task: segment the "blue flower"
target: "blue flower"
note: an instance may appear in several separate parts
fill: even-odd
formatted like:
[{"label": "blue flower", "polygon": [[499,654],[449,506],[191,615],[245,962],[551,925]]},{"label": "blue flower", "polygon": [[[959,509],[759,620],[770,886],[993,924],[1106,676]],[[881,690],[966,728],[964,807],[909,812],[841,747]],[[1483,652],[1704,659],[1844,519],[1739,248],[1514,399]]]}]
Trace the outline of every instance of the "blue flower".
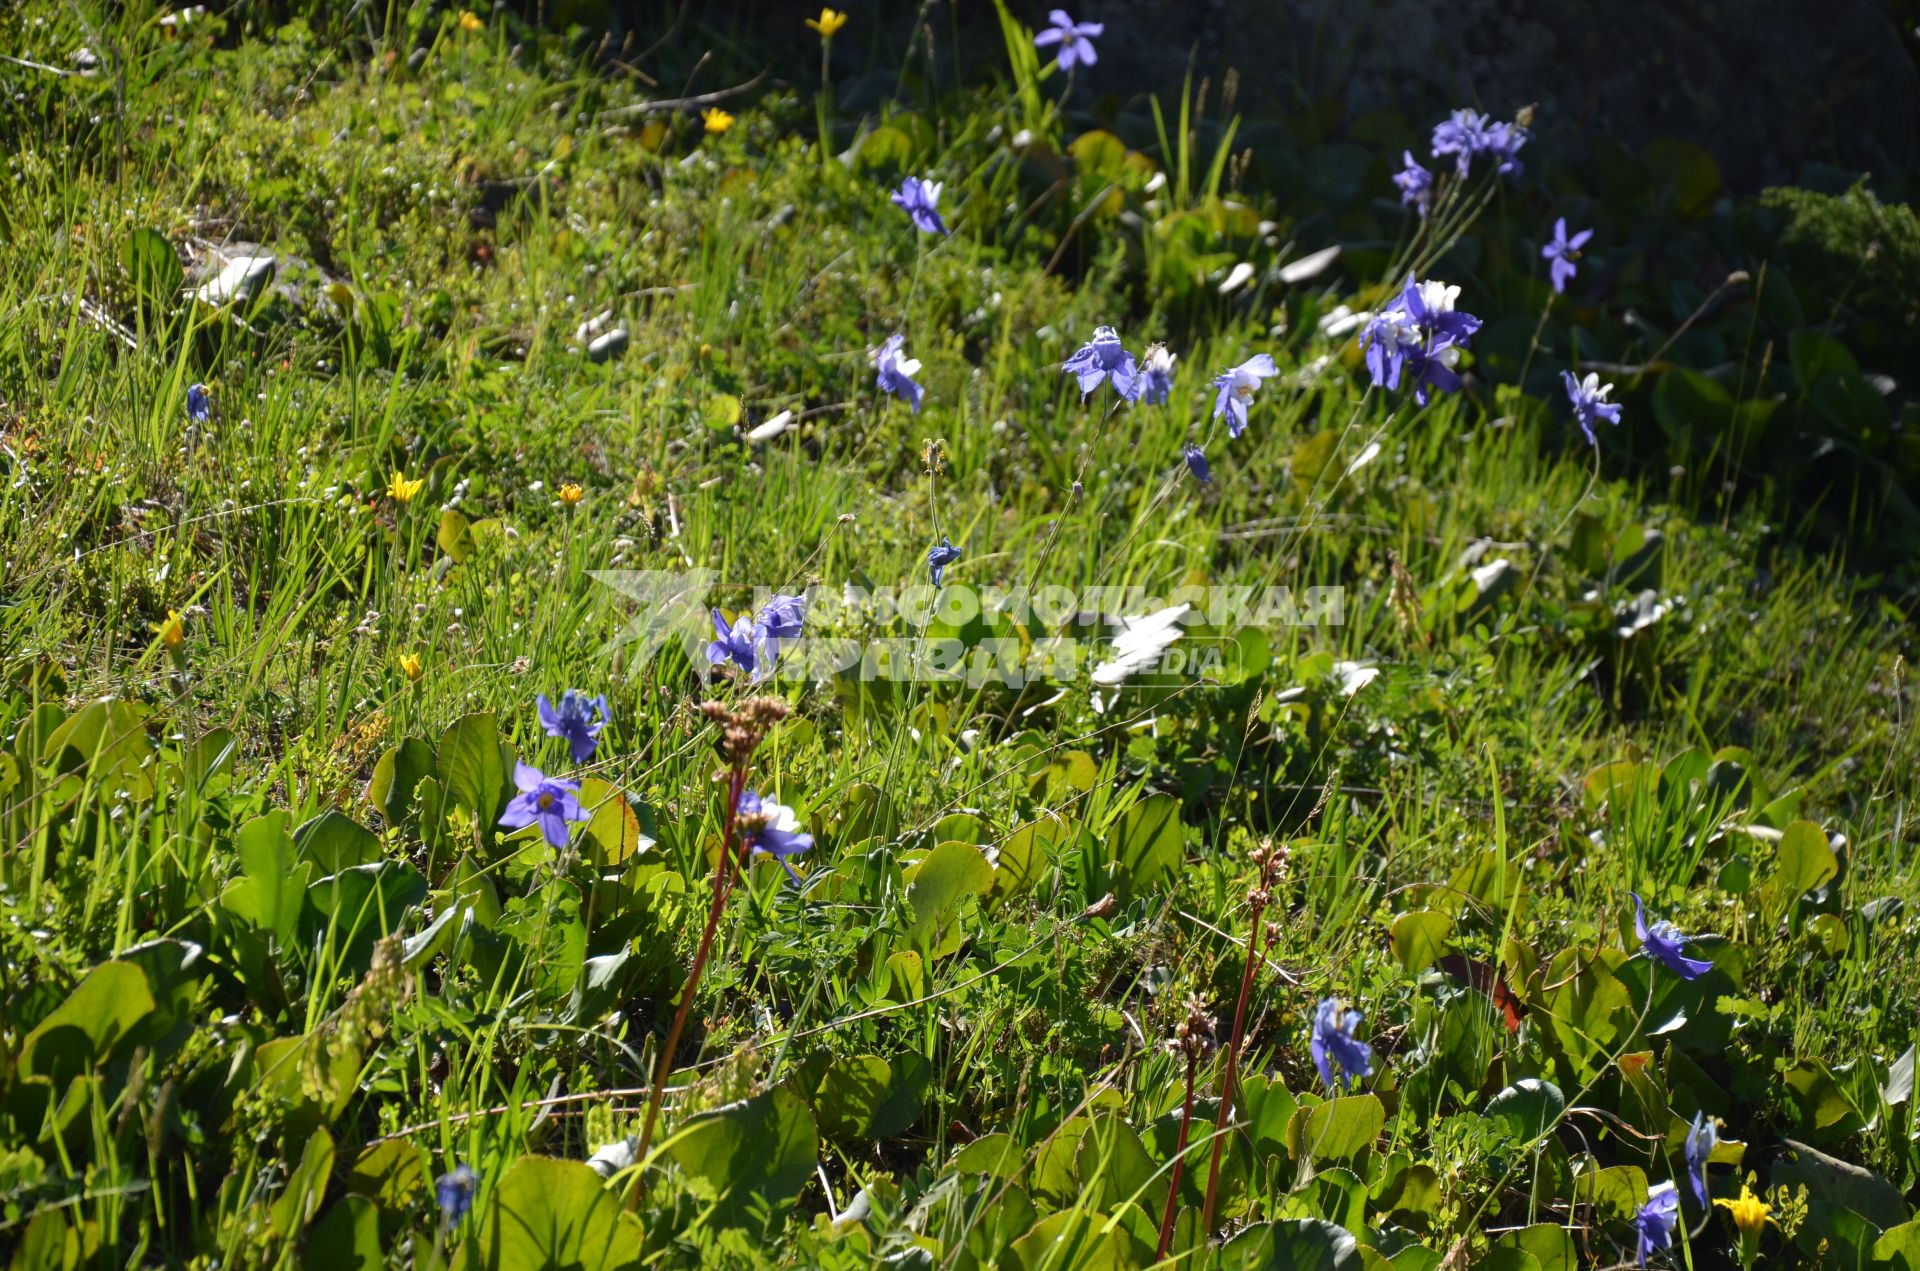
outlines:
[{"label": "blue flower", "polygon": [[1184,447],[1184,459],[1187,467],[1203,486],[1211,483],[1210,468],[1202,450],[1197,444],[1189,443]]},{"label": "blue flower", "polygon": [[1528,130],[1517,123],[1493,122],[1484,114],[1463,107],[1455,111],[1433,130],[1431,149],[1435,159],[1454,155],[1458,177],[1466,178],[1474,156],[1484,155],[1494,159],[1499,173],[1518,173],[1522,167],[1516,153],[1531,138]]},{"label": "blue flower", "polygon": [[1083,63],[1091,66],[1097,62],[1097,54],[1091,40],[1103,34],[1105,24],[1093,22],[1076,23],[1063,9],[1052,9],[1049,15],[1050,26],[1036,34],[1034,42],[1037,47],[1045,47],[1057,44],[1062,45],[1056,59],[1063,71],[1071,71],[1076,64]]},{"label": "blue flower", "polygon": [[580,804],[577,796],[580,788],[577,783],[550,778],[524,762],[516,761],[514,781],[519,793],[507,806],[498,823],[504,828],[519,829],[537,823],[547,842],[556,849],[566,848],[569,841],[568,823],[588,820],[591,816]]},{"label": "blue flower", "polygon": [[903,179],[899,188],[891,194],[891,201],[908,213],[916,227],[923,232],[931,233],[950,234],[936,207],[942,188],[942,183],[930,182],[910,175]]},{"label": "blue flower", "polygon": [[1713,962],[1686,957],[1684,951],[1687,943],[1696,937],[1684,936],[1672,922],[1663,920],[1649,926],[1646,921],[1642,899],[1637,893],[1630,893],[1634,900],[1636,915],[1636,933],[1646,954],[1665,965],[1684,979],[1691,980],[1697,978],[1712,969]]},{"label": "blue flower", "polygon": [[1517,123],[1497,122],[1486,128],[1481,152],[1496,160],[1496,171],[1500,174],[1520,174],[1524,169],[1516,153],[1530,140],[1530,132]]},{"label": "blue flower", "polygon": [[1590,444],[1598,445],[1594,425],[1602,420],[1615,426],[1619,423],[1622,406],[1605,400],[1614,386],[1610,384],[1601,385],[1597,373],[1589,373],[1584,381],[1578,380],[1569,372],[1562,371],[1563,384],[1572,405],[1576,419]]},{"label": "blue flower", "polygon": [[1110,381],[1117,394],[1125,400],[1134,401],[1140,397],[1145,386],[1132,355],[1126,352],[1114,328],[1100,325],[1095,330],[1092,338],[1062,364],[1062,373],[1075,375],[1083,397],[1092,393],[1104,379]]},{"label": "blue flower", "polygon": [[1391,178],[1401,191],[1402,203],[1416,206],[1420,216],[1424,218],[1430,210],[1433,192],[1434,178],[1432,172],[1416,162],[1410,151],[1403,151],[1403,169]]},{"label": "blue flower", "polygon": [[538,715],[547,735],[568,741],[573,764],[584,764],[592,758],[597,748],[599,735],[608,721],[608,709],[605,694],[590,698],[580,690],[568,689],[563,694],[557,708],[543,693],[537,696]]},{"label": "blue flower", "polygon": [[1373,1073],[1371,1047],[1354,1036],[1354,1030],[1362,1023],[1363,1016],[1356,1010],[1341,1011],[1337,1000],[1331,997],[1322,1000],[1317,1006],[1311,1032],[1310,1045],[1312,1056],[1323,1080],[1331,1089],[1336,1083],[1336,1064],[1338,1068],[1338,1080],[1343,1090],[1350,1089],[1352,1077],[1367,1077]]},{"label": "blue flower", "polygon": [[1448,118],[1434,128],[1431,141],[1431,153],[1438,160],[1452,154],[1455,158],[1458,175],[1464,179],[1468,174],[1472,157],[1485,148],[1489,117],[1465,107],[1452,112]]},{"label": "blue flower", "polygon": [[1214,377],[1212,382],[1218,390],[1213,418],[1227,417],[1230,436],[1238,438],[1248,426],[1248,407],[1262,380],[1277,374],[1277,368],[1270,355],[1260,354]]},{"label": "blue flower", "polygon": [[461,1164],[438,1178],[435,1184],[436,1198],[445,1224],[450,1227],[457,1224],[470,1211],[477,1183],[477,1175],[468,1165]]},{"label": "blue flower", "polygon": [[804,624],[807,601],[805,594],[785,595],[776,593],[762,608],[757,618],[758,624],[770,640],[792,639],[800,636]]},{"label": "blue flower", "polygon": [[767,855],[776,859],[797,886],[801,880],[789,862],[789,858],[809,849],[815,844],[812,836],[798,831],[798,820],[792,809],[749,790],[741,793],[736,809],[737,822],[744,842],[749,846],[753,855]]},{"label": "blue flower", "polygon": [[1148,346],[1143,358],[1144,367],[1141,398],[1150,404],[1163,405],[1168,401],[1171,392],[1174,368],[1177,356],[1168,352],[1164,344],[1156,343]]},{"label": "blue flower", "polygon": [[1644,1267],[1650,1254],[1670,1247],[1679,1215],[1679,1201],[1677,1189],[1673,1182],[1667,1180],[1650,1189],[1648,1202],[1639,1209],[1634,1221],[1638,1234],[1637,1251],[1638,1263]]},{"label": "blue flower", "polygon": [[1692,1189],[1703,1209],[1710,1205],[1707,1181],[1707,1168],[1710,1156],[1717,1142],[1717,1131],[1713,1121],[1699,1111],[1693,1120],[1685,1140],[1684,1153]]},{"label": "blue flower", "polygon": [[945,568],[952,563],[961,558],[962,550],[952,545],[948,537],[944,536],[940,542],[929,549],[927,558],[932,584],[936,589],[941,586]]},{"label": "blue flower", "polygon": [[1576,262],[1580,257],[1582,248],[1591,239],[1593,232],[1590,228],[1568,237],[1565,217],[1557,218],[1553,239],[1541,247],[1541,257],[1552,262],[1550,268],[1552,286],[1556,293],[1564,293],[1567,285],[1577,274]]},{"label": "blue flower", "polygon": [[204,383],[195,383],[187,390],[187,413],[191,422],[204,423],[210,418],[210,400],[208,391]]},{"label": "blue flower", "polygon": [[1460,381],[1452,367],[1481,324],[1478,318],[1454,308],[1461,288],[1432,280],[1416,283],[1410,274],[1403,292],[1372,317],[1359,339],[1374,386],[1397,390],[1403,373],[1411,373],[1419,404],[1426,405],[1430,390],[1455,391]]},{"label": "blue flower", "polygon": [[719,609],[714,609],[712,616],[717,638],[709,643],[706,653],[710,666],[720,666],[731,663],[756,680],[762,679],[772,665],[771,651],[768,647],[767,632],[747,614],[740,614],[730,627]]},{"label": "blue flower", "polygon": [[876,368],[876,385],[882,391],[908,402],[916,414],[920,408],[925,390],[910,377],[919,371],[921,363],[916,359],[902,357],[904,339],[900,334],[891,335],[879,348],[870,351],[870,360]]}]

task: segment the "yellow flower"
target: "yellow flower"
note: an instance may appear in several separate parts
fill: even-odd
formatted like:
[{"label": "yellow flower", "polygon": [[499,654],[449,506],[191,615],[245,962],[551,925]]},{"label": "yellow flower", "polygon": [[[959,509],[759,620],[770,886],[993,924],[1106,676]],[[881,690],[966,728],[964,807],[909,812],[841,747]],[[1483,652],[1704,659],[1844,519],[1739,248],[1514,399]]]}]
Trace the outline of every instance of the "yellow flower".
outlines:
[{"label": "yellow flower", "polygon": [[484,21],[470,10],[462,10],[459,15],[458,22],[462,31],[471,34],[481,32],[484,28]]},{"label": "yellow flower", "polygon": [[409,480],[403,471],[395,470],[391,476],[387,486],[387,494],[402,505],[408,503],[424,488],[425,478],[420,478]]},{"label": "yellow flower", "polygon": [[1752,1192],[1750,1186],[1743,1184],[1740,1196],[1732,1200],[1721,1198],[1713,1202],[1728,1209],[1737,1228],[1746,1236],[1757,1236],[1771,1219],[1771,1206]]},{"label": "yellow flower", "polygon": [[176,648],[184,641],[184,624],[182,616],[178,611],[169,610],[167,618],[155,628],[162,642],[170,648]]},{"label": "yellow flower", "polygon": [[400,656],[398,660],[399,667],[407,677],[409,681],[416,681],[420,679],[424,669],[422,659],[415,653],[405,653]]},{"label": "yellow flower", "polygon": [[850,20],[845,12],[823,7],[818,19],[807,19],[805,24],[817,32],[825,39],[830,39]]},{"label": "yellow flower", "polygon": [[583,496],[583,489],[576,483],[567,483],[560,486],[557,492],[559,500],[569,508],[576,506],[581,500]]},{"label": "yellow flower", "polygon": [[736,119],[733,115],[716,107],[710,107],[701,114],[707,132],[713,134],[723,134],[731,128]]}]

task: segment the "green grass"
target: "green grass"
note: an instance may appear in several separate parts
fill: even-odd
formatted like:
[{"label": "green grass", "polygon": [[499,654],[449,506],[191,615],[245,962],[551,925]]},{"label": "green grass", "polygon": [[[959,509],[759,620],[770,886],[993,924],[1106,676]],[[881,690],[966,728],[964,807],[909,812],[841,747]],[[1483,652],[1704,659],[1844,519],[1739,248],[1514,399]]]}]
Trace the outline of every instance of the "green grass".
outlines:
[{"label": "green grass", "polygon": [[[1387,200],[1390,144],[1356,189],[1312,196],[1259,183],[1276,170],[1343,173],[1352,143],[1210,117],[1192,83],[1123,105],[1083,103],[1023,58],[936,92],[913,56],[864,68],[910,90],[816,143],[815,46],[780,41],[786,87],[727,102],[738,122],[714,137],[559,40],[494,17],[476,34],[423,7],[324,36],[250,11],[169,40],[145,6],[29,3],[0,16],[8,186],[0,219],[0,1243],[19,1265],[472,1265],[1147,1266],[1155,1261],[1186,1067],[1165,1045],[1197,996],[1223,1047],[1203,1055],[1169,1258],[1183,1265],[1564,1266],[1629,1262],[1648,1184],[1681,1179],[1684,1266],[1729,1265],[1737,1232],[1688,1193],[1680,1142],[1696,1111],[1720,1120],[1716,1197],[1753,1185],[1780,1205],[1760,1249],[1780,1263],[1855,1267],[1916,1260],[1914,773],[1905,565],[1883,572],[1899,512],[1803,461],[1784,437],[1861,407],[1845,311],[1807,315],[1763,279],[1686,325],[1709,292],[1675,266],[1589,258],[1614,291],[1548,302],[1529,244],[1554,202],[1538,185],[1494,186],[1430,238]],[[1097,695],[1084,670],[1064,684],[702,681],[693,660],[609,645],[634,608],[593,571],[711,569],[729,611],[763,587],[907,586],[943,534],[965,549],[947,579],[975,587],[1139,588],[1127,612],[1189,586],[1344,588],[1343,623],[1195,630],[1220,662]],[[644,1172],[631,1153],[708,904],[726,809],[718,734],[698,707],[764,692],[790,707],[749,768],[816,836],[797,888],[763,858],[727,899]],[[1467,392],[1428,405],[1368,387],[1351,338],[1319,334],[1335,304],[1375,304],[1415,262],[1489,322]],[[1084,404],[1057,366],[1103,322],[1180,354],[1168,406]],[[1285,845],[1251,993],[1212,1232],[1202,1222],[1220,1076],[1246,954],[1253,848]],[[507,793],[500,746],[584,787],[595,817],[561,854],[490,824]],[[834,611],[823,598],[808,633],[854,640],[1075,637],[1105,657],[1110,630]],[[1574,356],[1621,363],[1628,422],[1591,455],[1568,424],[1555,376]],[[1331,995],[1361,1010],[1375,1075],[1330,1099],[1308,1053],[1315,1003]],[[275,289],[239,307],[198,303],[179,262],[235,241],[280,257]],[[1590,193],[1594,221],[1692,243],[1719,227],[1643,183]],[[1637,957],[1629,891],[1694,933],[1716,970],[1687,983]],[[539,728],[535,694],[606,692],[612,721],[584,767]],[[1279,362],[1238,440],[1212,419],[1210,375],[1259,351]],[[898,331],[923,364],[924,410],[877,396],[866,350]],[[886,195],[902,171],[944,179],[951,238],[917,236]],[[480,1179],[471,1216],[443,1225],[432,1183],[462,1162]],[[1347,248],[1332,271],[1289,285],[1274,268],[1332,241]],[[574,330],[609,309],[628,344],[596,362]],[[1861,468],[1899,462],[1871,429],[1847,436]],[[1216,484],[1184,474],[1187,441],[1204,442]],[[783,410],[797,425],[768,443],[745,434]],[[192,383],[211,387],[212,420],[187,420]],[[427,483],[409,503],[386,494],[396,469]],[[1337,662],[1380,671],[1345,692]]]}]

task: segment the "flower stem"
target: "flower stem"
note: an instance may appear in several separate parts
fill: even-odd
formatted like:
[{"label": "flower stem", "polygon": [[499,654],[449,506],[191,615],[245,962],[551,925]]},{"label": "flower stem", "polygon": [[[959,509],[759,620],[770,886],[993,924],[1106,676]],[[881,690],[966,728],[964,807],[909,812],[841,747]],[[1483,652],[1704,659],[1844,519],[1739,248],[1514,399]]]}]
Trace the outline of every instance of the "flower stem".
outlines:
[{"label": "flower stem", "polygon": [[1187,1056],[1185,1094],[1181,1119],[1170,1177],[1169,1191],[1160,1228],[1156,1262],[1166,1259],[1173,1232],[1179,1190],[1194,1106],[1198,1049],[1189,1049]]},{"label": "flower stem", "polygon": [[705,926],[666,1039],[661,1051],[635,1156],[640,1171],[629,1204],[637,1208],[645,1193],[645,1161],[676,1052],[732,885],[735,826],[738,806],[745,783],[744,762],[737,762],[730,773],[728,797],[722,835],[722,851],[714,873],[713,894]]},{"label": "flower stem", "polygon": [[1247,954],[1223,1071],[1219,1104],[1203,1212],[1203,1231],[1213,1231],[1221,1157],[1234,1096],[1238,1060],[1243,1037],[1247,1004],[1254,979],[1262,930],[1264,900],[1255,900],[1251,908]]}]

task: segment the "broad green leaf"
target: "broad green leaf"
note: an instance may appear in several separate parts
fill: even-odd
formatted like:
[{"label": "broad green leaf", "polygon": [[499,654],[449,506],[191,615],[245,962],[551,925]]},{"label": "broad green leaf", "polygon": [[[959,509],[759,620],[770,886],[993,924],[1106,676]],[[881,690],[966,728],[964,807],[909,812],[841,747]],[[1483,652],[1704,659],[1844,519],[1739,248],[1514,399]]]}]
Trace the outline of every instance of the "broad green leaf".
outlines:
[{"label": "broad green leaf", "polygon": [[61,1004],[29,1033],[21,1044],[18,1069],[24,1074],[51,1077],[59,1090],[72,1078],[108,1059],[119,1042],[139,1027],[157,1007],[146,973],[132,963],[114,960],[95,965]]},{"label": "broad green leaf", "polygon": [[331,1173],[335,1151],[333,1138],[325,1128],[317,1128],[305,1138],[299,1165],[294,1168],[283,1189],[269,1210],[269,1228],[283,1239],[302,1230],[318,1210]]},{"label": "broad green leaf", "polygon": [[123,791],[136,800],[150,799],[154,789],[149,768],[155,747],[147,730],[148,711],[140,705],[105,697],[87,704],[57,727],[43,744],[41,756],[63,773],[81,771],[109,795]]},{"label": "broad green leaf", "polygon": [[417,823],[415,792],[421,780],[432,775],[435,770],[435,756],[431,745],[423,739],[407,737],[398,746],[385,750],[377,762],[368,786],[367,797],[389,826],[410,828]]},{"label": "broad green leaf", "polygon": [[1222,1248],[1218,1266],[1233,1271],[1355,1271],[1361,1266],[1360,1250],[1352,1234],[1342,1227],[1319,1219],[1302,1218],[1257,1224],[1239,1233]]},{"label": "broad green leaf", "polygon": [[382,859],[379,840],[367,829],[338,811],[329,810],[299,826],[294,835],[295,854],[300,860],[312,863],[321,875],[333,874],[354,867],[376,863]]},{"label": "broad green leaf", "polygon": [[1453,921],[1447,914],[1431,911],[1415,911],[1398,915],[1392,924],[1391,941],[1395,958],[1405,970],[1411,973],[1419,973],[1448,951]]},{"label": "broad green leaf", "polygon": [[1822,886],[1838,873],[1838,860],[1831,848],[1826,834],[1813,822],[1798,820],[1787,826],[1776,848],[1775,865],[1768,885],[1777,904],[1790,902]]},{"label": "broad green leaf", "polygon": [[595,867],[605,869],[621,864],[637,853],[651,846],[653,841],[643,833],[638,816],[618,786],[597,777],[587,777],[580,782],[579,803],[592,814],[579,840],[588,852]]},{"label": "broad green leaf", "polygon": [[514,751],[499,738],[497,723],[492,713],[477,712],[462,716],[445,730],[437,748],[437,770],[448,808],[464,808],[473,814],[489,841],[500,814],[511,795]]},{"label": "broad green leaf", "polygon": [[1039,820],[1017,827],[998,847],[992,857],[994,875],[989,895],[991,900],[998,902],[1026,893],[1035,887],[1050,864],[1053,848],[1065,840],[1067,829],[1065,821],[1050,812]]},{"label": "broad green leaf", "polygon": [[957,918],[965,900],[985,894],[992,884],[993,871],[976,845],[953,841],[939,845],[921,862],[907,889],[907,900],[912,919],[910,936],[914,944],[930,951],[936,957],[950,950],[947,945],[957,946],[959,936]]},{"label": "broad green leaf", "polygon": [[1119,888],[1132,895],[1148,891],[1174,872],[1184,860],[1183,832],[1179,801],[1167,795],[1153,795],[1129,808],[1111,835],[1111,855],[1118,878],[1116,882]]},{"label": "broad green leaf", "polygon": [[381,1208],[358,1194],[340,1198],[311,1228],[301,1252],[301,1267],[307,1271],[379,1271],[387,1265],[380,1244]]},{"label": "broad green leaf", "polygon": [[714,1205],[715,1220],[726,1226],[746,1223],[760,1205],[780,1210],[796,1198],[813,1173],[818,1144],[814,1117],[800,1096],[783,1084],[746,1100],[697,1115],[675,1133],[665,1155],[679,1166],[695,1196]]},{"label": "broad green leaf", "polygon": [[1784,1073],[1783,1080],[1799,1111],[1799,1131],[1817,1143],[1837,1141],[1859,1131],[1866,1123],[1859,1110],[1839,1085],[1827,1065],[1819,1059],[1807,1057]]},{"label": "broad green leaf", "polygon": [[834,1061],[827,1070],[813,1099],[820,1135],[833,1141],[850,1143],[891,1138],[909,1128],[919,1116],[926,1097],[930,1066],[922,1056],[908,1052],[895,1057],[891,1062],[877,1055],[846,1056]]},{"label": "broad green leaf", "polygon": [[1577,1246],[1570,1231],[1565,1227],[1551,1223],[1537,1223],[1516,1231],[1503,1234],[1495,1241],[1495,1247],[1513,1250],[1528,1255],[1541,1271],[1578,1271],[1581,1265]]},{"label": "broad green leaf", "polygon": [[1551,1082],[1529,1077],[1524,1078],[1500,1091],[1487,1103],[1486,1114],[1490,1119],[1502,1121],[1521,1143],[1529,1143],[1549,1132],[1566,1109],[1566,1100],[1560,1089]]},{"label": "broad green leaf", "polygon": [[612,1271],[638,1265],[642,1228],[595,1171],[582,1162],[527,1154],[521,1157],[492,1188],[486,1190],[474,1213],[475,1233],[461,1248],[454,1265],[467,1271],[515,1271],[519,1268],[565,1268],[569,1271]]},{"label": "broad green leaf", "polygon": [[293,840],[287,829],[288,812],[275,810],[245,823],[236,836],[236,852],[245,876],[230,882],[220,895],[222,907],[274,936],[282,947],[292,945],[312,874],[311,864],[297,862]]},{"label": "broad green leaf", "polygon": [[1009,1134],[997,1132],[978,1138],[960,1150],[954,1157],[953,1168],[956,1172],[986,1174],[998,1179],[1008,1179],[1017,1176],[1024,1162],[1024,1156],[1017,1142]]},{"label": "broad green leaf", "polygon": [[1288,1127],[1289,1152],[1295,1159],[1336,1160],[1352,1158],[1370,1146],[1378,1137],[1385,1125],[1385,1108],[1377,1096],[1369,1093],[1337,1098],[1295,1111]]},{"label": "broad green leaf", "polygon": [[413,1142],[403,1139],[387,1139],[363,1150],[346,1174],[346,1187],[349,1193],[371,1200],[382,1209],[398,1212],[406,1210],[420,1198],[427,1184],[428,1159],[425,1150]]},{"label": "broad green leaf", "polygon": [[455,508],[446,508],[441,514],[436,534],[436,542],[441,552],[458,564],[464,563],[472,556],[476,545],[471,523],[467,517]]}]

